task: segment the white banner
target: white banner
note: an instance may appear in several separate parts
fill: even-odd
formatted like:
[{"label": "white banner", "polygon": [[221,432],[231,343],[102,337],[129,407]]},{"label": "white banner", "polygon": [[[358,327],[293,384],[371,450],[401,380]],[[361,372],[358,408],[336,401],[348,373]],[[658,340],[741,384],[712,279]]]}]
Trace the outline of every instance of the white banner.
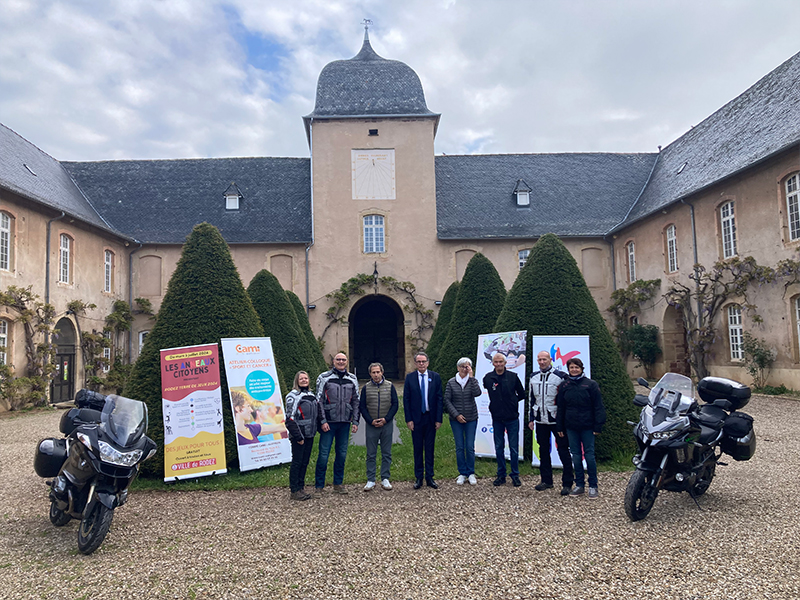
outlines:
[{"label": "white banner", "polygon": [[235,423],[240,470],[245,471],[291,461],[291,447],[285,423],[285,411],[270,338],[227,338],[221,340],[231,404]]},{"label": "white banner", "polygon": [[[504,354],[507,360],[506,367],[518,376],[525,388],[527,384],[525,369],[526,355],[526,331],[519,331],[481,335],[478,339],[477,359],[474,371],[477,379],[481,385],[482,395],[476,399],[478,410],[478,426],[475,442],[475,456],[490,457],[495,457],[495,450],[491,415],[489,411],[489,400],[488,393],[483,386],[483,377],[493,370],[492,361],[492,356],[497,352]],[[523,428],[528,419],[524,412],[524,401],[519,401],[520,420],[519,441],[519,455],[523,456]],[[506,438],[505,451],[506,459],[510,459],[510,447]]]},{"label": "white banner", "polygon": [[[578,358],[583,362],[585,376],[591,378],[591,373],[588,336],[531,336],[531,350],[533,358],[533,367],[537,370],[536,358],[541,351],[549,352],[554,369],[569,373],[565,363],[571,358]],[[551,435],[551,449],[550,456],[553,467],[561,468],[563,466],[557,453],[554,436]],[[539,458],[540,454],[539,447],[534,434],[533,441],[532,466],[539,466],[540,462]]]}]

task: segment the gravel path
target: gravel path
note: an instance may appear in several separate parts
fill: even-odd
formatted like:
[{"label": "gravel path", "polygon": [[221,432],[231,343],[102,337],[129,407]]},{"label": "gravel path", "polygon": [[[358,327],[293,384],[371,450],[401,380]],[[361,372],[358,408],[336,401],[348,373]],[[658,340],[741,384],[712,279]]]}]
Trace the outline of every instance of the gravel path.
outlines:
[{"label": "gravel path", "polygon": [[756,456],[748,462],[721,467],[699,511],[687,494],[661,493],[649,518],[639,523],[628,522],[622,504],[628,473],[600,473],[601,499],[561,498],[556,491],[534,492],[535,478],[525,478],[523,488],[492,488],[490,480],[480,480],[478,487],[456,487],[452,478],[440,479],[442,489],[413,491],[410,483],[398,483],[392,492],[363,493],[360,486],[349,486],[350,494],[291,504],[286,489],[259,489],[229,492],[137,492],[116,514],[104,546],[89,558],[76,553],[76,521],[59,530],[48,523],[45,485],[31,469],[36,440],[57,433],[59,412],[0,419],[0,598],[92,599],[165,598],[507,598],[562,599],[604,598],[739,599],[794,599],[800,597],[800,495],[797,483],[800,448],[795,417],[800,405],[792,400],[755,397],[745,410],[754,416],[759,437]]}]

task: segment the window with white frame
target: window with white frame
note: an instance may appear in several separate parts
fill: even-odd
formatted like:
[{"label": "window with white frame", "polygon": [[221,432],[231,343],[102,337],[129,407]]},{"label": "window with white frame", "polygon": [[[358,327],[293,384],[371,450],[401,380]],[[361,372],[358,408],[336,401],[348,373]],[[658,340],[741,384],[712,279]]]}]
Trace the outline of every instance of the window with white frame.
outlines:
[{"label": "window with white frame", "polygon": [[0,212],[0,270],[10,270],[11,262],[11,219],[7,213]]},{"label": "window with white frame", "polygon": [[800,192],[798,188],[798,173],[788,179],[786,183],[786,189],[787,211],[789,235],[789,240],[794,241],[800,239]]},{"label": "window with white frame", "polygon": [[7,361],[6,356],[7,358],[8,330],[8,322],[4,320],[0,319],[0,365],[4,365]]},{"label": "window with white frame", "polygon": [[383,253],[385,250],[384,217],[380,215],[365,215],[363,221],[364,253]]},{"label": "window with white frame", "polygon": [[743,338],[742,321],[742,314],[741,307],[737,305],[731,305],[727,308],[728,324],[728,329],[731,360],[738,361],[743,360],[744,356],[742,345]]},{"label": "window with white frame", "polygon": [[734,209],[734,201],[730,201],[720,206],[720,220],[722,236],[722,250],[724,259],[731,258],[737,255],[737,246],[736,227]]},{"label": "window with white frame", "polygon": [[60,237],[59,278],[59,283],[70,283],[72,239],[66,234],[61,234]]},{"label": "window with white frame", "polygon": [[678,271],[677,247],[676,228],[674,224],[667,226],[666,233],[667,255],[667,260],[668,272],[671,273]]},{"label": "window with white frame", "polygon": [[107,293],[111,293],[113,288],[114,253],[109,250],[105,250],[104,255],[104,291]]},{"label": "window with white frame", "polygon": [[526,263],[528,258],[530,254],[530,249],[523,249],[518,252],[518,258],[519,270],[523,270],[522,269]]},{"label": "window with white frame", "polygon": [[147,337],[149,333],[149,331],[142,331],[138,333],[139,345],[139,351],[140,353],[145,343]]},{"label": "window with white frame", "polygon": [[[103,347],[103,359],[104,357],[103,372],[105,373],[109,372],[111,367],[112,349],[109,345],[109,347]],[[107,331],[103,331],[103,337],[110,342],[111,338],[111,332]]]},{"label": "window with white frame", "polygon": [[635,249],[635,245],[633,241],[630,241],[626,246],[627,253],[628,269],[628,279],[629,283],[633,283],[636,279],[636,272]]}]

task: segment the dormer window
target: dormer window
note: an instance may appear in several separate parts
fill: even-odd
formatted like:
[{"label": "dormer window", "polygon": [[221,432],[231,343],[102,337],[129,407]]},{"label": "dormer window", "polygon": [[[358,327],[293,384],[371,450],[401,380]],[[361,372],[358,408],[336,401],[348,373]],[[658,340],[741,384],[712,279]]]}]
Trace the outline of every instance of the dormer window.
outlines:
[{"label": "dormer window", "polygon": [[513,192],[515,197],[517,206],[520,207],[530,207],[530,196],[531,188],[521,179],[519,179]]},{"label": "dormer window", "polygon": [[239,189],[234,182],[228,188],[224,193],[225,201],[225,206],[226,210],[239,210],[240,206],[240,199],[243,197]]}]

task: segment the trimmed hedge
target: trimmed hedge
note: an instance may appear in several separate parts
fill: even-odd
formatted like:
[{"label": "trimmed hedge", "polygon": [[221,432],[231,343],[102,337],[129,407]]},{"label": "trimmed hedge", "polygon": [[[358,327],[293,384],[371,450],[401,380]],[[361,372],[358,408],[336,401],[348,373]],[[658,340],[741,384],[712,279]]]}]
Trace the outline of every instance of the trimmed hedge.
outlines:
[{"label": "trimmed hedge", "polygon": [[[573,257],[558,237],[552,233],[541,237],[533,247],[526,263],[513,285],[495,325],[494,331],[527,330],[529,335],[589,335],[592,378],[599,383],[608,416],[603,432],[597,439],[596,451],[599,459],[609,459],[617,451],[631,452],[634,448],[634,439],[626,420],[638,420],[638,412],[632,403],[634,392],[632,384],[612,337]],[[531,373],[535,358],[529,350],[527,360],[527,372]]]},{"label": "trimmed hedge", "polygon": [[[309,355],[315,362],[314,372],[321,373],[329,369],[326,363],[319,343],[311,328],[307,313],[301,301],[297,295],[289,290],[285,292],[290,301],[294,310],[302,332],[306,340]],[[317,380],[315,376],[312,381]]]},{"label": "trimmed hedge", "polygon": [[470,357],[475,365],[479,335],[492,332],[498,316],[503,307],[506,295],[506,291],[502,280],[490,260],[480,253],[476,253],[468,264],[461,282],[449,326],[449,332],[435,362],[433,369],[441,375],[443,384],[456,373],[456,363],[460,357]]},{"label": "trimmed hedge", "polygon": [[448,333],[453,311],[460,286],[460,284],[457,280],[450,285],[444,295],[439,311],[438,317],[426,350],[433,365],[437,362],[438,355],[446,339]]},{"label": "trimmed hedge", "polygon": [[291,388],[296,371],[303,370],[309,372],[309,376],[315,378],[316,362],[310,355],[306,338],[301,329],[294,309],[285,291],[276,277],[266,269],[262,269],[251,280],[247,292],[261,321],[265,336],[270,337],[277,367],[281,378],[281,390],[284,397]]},{"label": "trimmed hedge", "polygon": [[[141,474],[146,477],[163,477],[164,451],[160,358],[160,349],[219,342],[222,337],[262,337],[263,330],[259,319],[245,290],[231,256],[229,248],[217,229],[207,222],[195,226],[183,247],[182,254],[171,279],[153,327],[147,338],[123,392],[125,396],[143,401],[147,404],[150,422],[148,434],[159,446],[155,456],[142,464]],[[220,363],[225,434],[226,458],[229,467],[238,465],[235,427],[233,422],[224,367]]]}]

